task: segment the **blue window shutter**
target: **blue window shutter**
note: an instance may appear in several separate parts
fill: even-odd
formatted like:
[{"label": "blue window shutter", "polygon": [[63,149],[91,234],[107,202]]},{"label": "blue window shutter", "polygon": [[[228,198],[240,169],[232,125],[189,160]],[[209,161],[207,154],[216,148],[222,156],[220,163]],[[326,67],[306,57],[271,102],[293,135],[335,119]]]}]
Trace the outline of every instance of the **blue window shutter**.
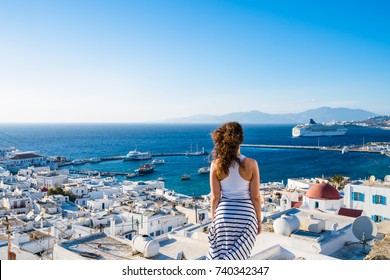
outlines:
[{"label": "blue window shutter", "polygon": [[364,193],[361,193],[360,197],[360,201],[364,202],[366,200],[364,199],[365,197]]},{"label": "blue window shutter", "polygon": [[372,203],[375,203],[375,195],[372,195]]},{"label": "blue window shutter", "polygon": [[376,221],[375,220],[375,215],[372,215],[371,219],[372,217],[372,220]]},{"label": "blue window shutter", "polygon": [[382,204],[385,205],[386,205],[386,196],[382,196],[381,199],[382,197]]}]

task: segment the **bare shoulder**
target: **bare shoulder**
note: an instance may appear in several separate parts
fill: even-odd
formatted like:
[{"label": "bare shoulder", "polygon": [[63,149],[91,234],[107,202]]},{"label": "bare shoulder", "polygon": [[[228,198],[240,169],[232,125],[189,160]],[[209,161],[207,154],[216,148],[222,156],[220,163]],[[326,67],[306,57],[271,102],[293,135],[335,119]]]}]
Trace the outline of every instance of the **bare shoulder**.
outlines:
[{"label": "bare shoulder", "polygon": [[216,172],[217,164],[217,160],[218,159],[214,160],[211,162],[210,169],[211,173],[215,173]]},{"label": "bare shoulder", "polygon": [[249,157],[245,158],[244,162],[245,166],[247,166],[249,168],[257,168],[258,166],[258,164],[256,160],[251,158],[247,158]]}]

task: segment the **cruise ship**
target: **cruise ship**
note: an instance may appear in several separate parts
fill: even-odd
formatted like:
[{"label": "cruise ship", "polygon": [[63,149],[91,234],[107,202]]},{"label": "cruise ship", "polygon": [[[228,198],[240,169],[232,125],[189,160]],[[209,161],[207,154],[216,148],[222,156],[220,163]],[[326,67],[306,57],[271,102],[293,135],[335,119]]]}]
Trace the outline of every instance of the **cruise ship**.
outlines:
[{"label": "cruise ship", "polygon": [[309,137],[332,136],[338,136],[345,135],[348,130],[347,128],[341,125],[333,124],[321,124],[317,123],[312,119],[310,119],[310,123],[309,124],[297,125],[292,129],[292,136],[295,137]]}]

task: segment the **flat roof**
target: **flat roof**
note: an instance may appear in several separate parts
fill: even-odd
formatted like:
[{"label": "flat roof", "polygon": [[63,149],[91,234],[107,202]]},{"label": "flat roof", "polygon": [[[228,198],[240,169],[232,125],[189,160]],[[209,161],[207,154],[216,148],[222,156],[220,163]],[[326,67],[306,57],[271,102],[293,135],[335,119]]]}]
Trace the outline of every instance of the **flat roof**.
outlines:
[{"label": "flat roof", "polygon": [[375,184],[371,184],[369,180],[356,180],[358,181],[353,181],[348,184],[353,185],[369,187],[373,187],[386,188],[390,188],[390,182],[388,182],[377,180],[373,183]]},{"label": "flat roof", "polygon": [[99,260],[114,260],[133,259],[132,248],[129,241],[123,240],[123,241],[109,236],[104,233],[97,233],[99,234],[94,234],[84,237],[64,242],[60,246],[76,254],[78,254],[82,257]]},{"label": "flat roof", "polygon": [[175,260],[180,252],[182,252],[185,259],[192,260],[205,260],[209,248],[207,240],[207,234],[202,232],[194,232],[194,238],[181,236],[177,234],[167,234],[167,238],[159,240],[160,246],[159,254],[154,257],[149,258],[155,260]]},{"label": "flat roof", "polygon": [[[27,251],[22,250],[19,248],[12,245],[11,246],[11,252],[14,252],[16,255],[16,260],[40,260],[41,258],[37,255]],[[8,247],[6,243],[5,246],[1,246],[0,249],[0,260],[8,260]]]}]

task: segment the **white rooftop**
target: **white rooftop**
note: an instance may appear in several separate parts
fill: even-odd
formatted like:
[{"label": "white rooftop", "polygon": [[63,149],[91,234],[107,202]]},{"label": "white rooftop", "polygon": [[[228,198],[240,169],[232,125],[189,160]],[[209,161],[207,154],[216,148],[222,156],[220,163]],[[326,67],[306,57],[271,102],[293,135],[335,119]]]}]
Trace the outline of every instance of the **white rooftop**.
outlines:
[{"label": "white rooftop", "polygon": [[[20,249],[19,248],[12,245],[11,246],[11,252],[15,253],[16,255],[16,260],[38,260],[42,259],[37,255]],[[0,260],[8,260],[8,246],[6,245],[0,247]]]}]

